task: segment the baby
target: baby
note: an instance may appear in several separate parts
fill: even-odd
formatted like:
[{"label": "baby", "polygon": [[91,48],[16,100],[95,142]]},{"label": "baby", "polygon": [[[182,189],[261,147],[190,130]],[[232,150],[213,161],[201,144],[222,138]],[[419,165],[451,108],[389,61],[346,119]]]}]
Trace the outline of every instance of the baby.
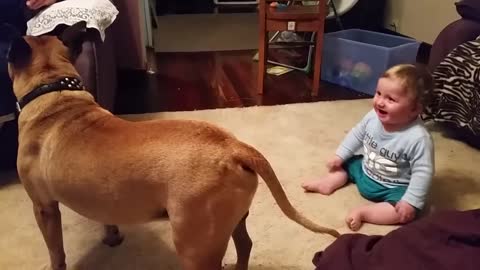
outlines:
[{"label": "baby", "polygon": [[[365,198],[376,203],[363,206],[353,209],[346,218],[346,222],[351,230],[356,231],[360,228],[363,222],[386,225],[411,222],[424,206],[434,171],[434,151],[432,138],[419,117],[427,101],[433,87],[433,80],[430,74],[424,69],[418,66],[404,64],[395,66],[386,71],[378,81],[377,88],[373,101],[373,109],[365,115],[361,121],[349,132],[337,150],[336,155],[327,164],[328,174],[320,179],[303,183],[302,187],[307,191],[329,195],[344,185],[349,181],[355,183],[361,195]],[[363,156],[354,153],[363,148]]]}]

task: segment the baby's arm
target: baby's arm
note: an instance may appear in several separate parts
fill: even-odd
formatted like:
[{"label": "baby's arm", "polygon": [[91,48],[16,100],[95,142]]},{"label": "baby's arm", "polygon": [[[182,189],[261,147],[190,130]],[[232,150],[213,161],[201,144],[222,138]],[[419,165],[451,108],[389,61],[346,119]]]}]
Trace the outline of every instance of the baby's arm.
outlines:
[{"label": "baby's arm", "polygon": [[411,171],[411,179],[407,190],[402,199],[418,209],[422,209],[426,200],[426,197],[431,184],[432,179],[434,172],[434,152],[433,143],[430,136],[426,136],[413,145],[412,150]]},{"label": "baby's arm", "polygon": [[351,129],[344,139],[341,144],[336,151],[336,155],[345,161],[346,160],[354,155],[354,153],[362,147],[368,121],[377,116],[374,110],[372,110],[368,113],[367,113],[359,123]]}]

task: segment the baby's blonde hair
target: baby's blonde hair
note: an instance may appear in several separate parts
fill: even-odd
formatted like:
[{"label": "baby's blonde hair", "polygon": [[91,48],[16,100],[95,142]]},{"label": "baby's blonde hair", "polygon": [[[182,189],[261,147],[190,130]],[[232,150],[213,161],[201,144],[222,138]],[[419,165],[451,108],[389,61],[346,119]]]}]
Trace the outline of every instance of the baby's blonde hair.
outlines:
[{"label": "baby's blonde hair", "polygon": [[399,64],[388,69],[381,77],[382,78],[399,79],[405,89],[414,95],[416,101],[420,103],[424,107],[428,105],[431,100],[432,91],[434,86],[433,78],[430,73],[425,67],[420,65],[406,64]]}]

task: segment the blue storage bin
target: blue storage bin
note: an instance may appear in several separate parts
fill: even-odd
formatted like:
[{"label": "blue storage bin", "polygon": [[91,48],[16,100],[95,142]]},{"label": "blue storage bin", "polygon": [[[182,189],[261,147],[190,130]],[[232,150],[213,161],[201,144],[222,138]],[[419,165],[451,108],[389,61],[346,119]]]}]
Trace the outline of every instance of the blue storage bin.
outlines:
[{"label": "blue storage bin", "polygon": [[341,31],[324,34],[321,79],[326,81],[346,87],[367,94],[374,95],[379,77],[389,68],[395,65],[403,63],[415,63],[418,50],[420,43],[413,39],[359,29],[350,29]]}]

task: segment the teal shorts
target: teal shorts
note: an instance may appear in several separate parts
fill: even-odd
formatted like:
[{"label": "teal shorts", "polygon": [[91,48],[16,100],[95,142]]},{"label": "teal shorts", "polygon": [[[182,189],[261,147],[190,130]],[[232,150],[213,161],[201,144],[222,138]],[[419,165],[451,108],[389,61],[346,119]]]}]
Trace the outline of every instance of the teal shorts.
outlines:
[{"label": "teal shorts", "polygon": [[406,191],[407,187],[402,186],[398,187],[391,188],[383,186],[366,175],[363,170],[362,163],[363,155],[356,155],[344,162],[343,167],[346,171],[348,175],[349,181],[355,183],[360,193],[365,199],[376,202],[387,202],[395,206],[397,202],[401,200]]}]

